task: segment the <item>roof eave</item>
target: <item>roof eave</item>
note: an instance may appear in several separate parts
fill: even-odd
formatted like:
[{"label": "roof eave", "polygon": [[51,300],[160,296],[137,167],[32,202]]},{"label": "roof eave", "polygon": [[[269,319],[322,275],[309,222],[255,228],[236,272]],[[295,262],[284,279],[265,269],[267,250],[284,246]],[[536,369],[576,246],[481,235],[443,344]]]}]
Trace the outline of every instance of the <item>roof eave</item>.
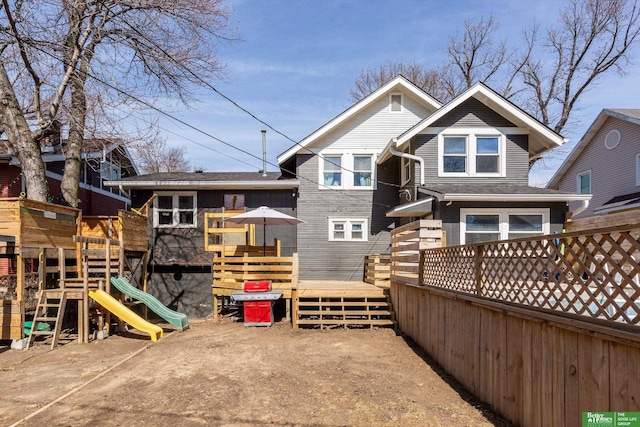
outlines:
[{"label": "roof eave", "polygon": [[327,133],[359,112],[378,99],[383,94],[396,85],[400,85],[415,95],[422,99],[436,110],[442,107],[442,104],[410,82],[405,77],[398,76],[393,79],[370,94],[366,97],[337,116],[298,143],[294,145],[277,157],[278,164],[281,164],[289,159],[301,150],[305,148],[321,136]]},{"label": "roof eave", "polygon": [[[562,146],[564,142],[564,138],[528,114],[481,83],[476,83],[464,92],[410,130],[397,138],[396,146],[401,146],[415,136],[419,134],[425,129],[438,120],[443,117],[465,101],[479,94],[483,96],[485,101],[488,99],[506,112],[513,116],[533,130],[539,133],[548,144],[545,144],[545,149],[532,154],[537,155],[556,147]],[[484,103],[482,99],[479,100]]]},{"label": "roof eave", "polygon": [[489,201],[496,202],[500,201],[513,202],[528,202],[532,201],[539,202],[565,202],[574,201],[591,200],[592,195],[578,194],[476,194],[454,193],[445,193],[438,199],[441,201]]},{"label": "roof eave", "polygon": [[126,189],[156,189],[179,190],[188,190],[203,189],[216,190],[221,189],[225,190],[248,189],[291,189],[298,188],[300,183],[298,180],[293,180],[271,181],[268,182],[262,181],[171,181],[155,180],[157,181],[106,181],[104,185],[112,187],[117,187],[121,186]]}]

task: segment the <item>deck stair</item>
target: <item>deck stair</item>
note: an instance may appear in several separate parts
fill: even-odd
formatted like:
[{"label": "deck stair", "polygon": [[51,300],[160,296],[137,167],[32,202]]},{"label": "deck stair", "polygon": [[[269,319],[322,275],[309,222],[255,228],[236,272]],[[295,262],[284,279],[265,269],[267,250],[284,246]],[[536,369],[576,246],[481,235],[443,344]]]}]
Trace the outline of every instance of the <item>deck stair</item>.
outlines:
[{"label": "deck stair", "polygon": [[[27,345],[29,349],[34,343],[37,336],[51,336],[51,349],[58,345],[64,314],[67,299],[67,295],[66,291],[58,289],[51,290],[42,290],[40,293]],[[43,322],[48,324],[52,323],[50,330],[39,330],[38,325]]]},{"label": "deck stair", "polygon": [[357,286],[350,287],[349,282],[343,282],[343,287],[339,288],[334,283],[327,286],[318,284],[310,288],[302,284],[296,297],[296,323],[298,327],[371,327],[395,327],[395,314],[392,308],[388,290],[369,285],[367,289]]}]

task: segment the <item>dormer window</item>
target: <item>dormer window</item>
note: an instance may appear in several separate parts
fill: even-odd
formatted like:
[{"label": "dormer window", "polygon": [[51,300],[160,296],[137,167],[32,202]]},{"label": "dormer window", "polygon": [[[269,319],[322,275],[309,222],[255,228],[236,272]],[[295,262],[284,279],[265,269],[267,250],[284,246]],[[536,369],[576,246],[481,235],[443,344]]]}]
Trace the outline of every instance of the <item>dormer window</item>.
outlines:
[{"label": "dormer window", "polygon": [[401,112],[402,110],[402,103],[403,99],[401,94],[391,94],[390,97],[390,111],[393,112]]}]

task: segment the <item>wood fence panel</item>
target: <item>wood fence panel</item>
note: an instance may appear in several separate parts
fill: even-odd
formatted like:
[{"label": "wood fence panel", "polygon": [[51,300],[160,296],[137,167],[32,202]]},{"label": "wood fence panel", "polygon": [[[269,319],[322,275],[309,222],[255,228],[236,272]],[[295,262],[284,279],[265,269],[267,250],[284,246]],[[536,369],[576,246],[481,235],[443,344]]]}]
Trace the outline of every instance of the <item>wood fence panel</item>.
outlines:
[{"label": "wood fence panel", "polygon": [[[627,372],[628,378],[628,394],[627,401],[628,405],[626,410],[630,412],[640,412],[640,348],[628,347],[628,356],[627,360],[629,368]],[[612,410],[616,410],[614,407]]]},{"label": "wood fence panel", "polygon": [[579,369],[578,354],[578,334],[567,330],[564,337],[564,354],[565,358],[564,381],[564,403],[565,413],[564,415],[565,425],[574,425],[576,426],[581,424],[579,401],[579,397],[580,385],[578,367]]},{"label": "wood fence panel", "polygon": [[541,427],[554,425],[554,406],[558,406],[555,401],[554,396],[554,375],[556,359],[554,356],[556,352],[554,345],[554,339],[556,328],[544,323],[540,325],[541,332],[540,341],[536,341],[532,343],[534,367],[532,371],[533,378],[540,377],[542,384],[540,388],[539,401],[532,404],[532,420],[536,422],[533,424]]},{"label": "wood fence panel", "polygon": [[552,339],[553,343],[552,350],[547,359],[549,363],[544,366],[552,366],[552,372],[553,406],[551,406],[551,413],[552,423],[548,424],[562,426],[566,425],[565,420],[566,416],[565,411],[565,386],[566,370],[565,331],[559,328],[553,328],[552,333]]},{"label": "wood fence panel", "polygon": [[498,412],[518,425],[529,426],[580,426],[582,413],[586,411],[602,411],[637,412],[640,399],[640,340],[631,332],[625,335],[620,332],[606,334],[603,329],[591,330],[589,323],[575,318],[563,321],[561,317],[492,302],[473,296],[467,297],[445,291],[393,283],[391,288],[394,307],[399,315],[399,325],[448,372],[480,399],[490,404]]},{"label": "wood fence panel", "polygon": [[[538,358],[534,333],[532,330],[533,328],[530,322],[523,322],[522,329],[522,390],[523,394],[529,396],[529,399],[524,399],[518,419],[520,419],[526,414],[534,414],[534,407],[540,402],[539,394],[540,390],[536,388],[536,379],[534,373],[537,369]],[[531,426],[539,426],[539,421],[531,418]]]},{"label": "wood fence panel", "polygon": [[504,388],[503,401],[503,413],[510,419],[521,419],[522,415],[523,363],[523,342],[525,339],[523,332],[523,326],[524,320],[515,317],[513,318],[508,318],[506,324],[506,342],[507,340],[505,363],[506,361],[506,371],[499,370],[501,382]]},{"label": "wood fence panel", "polygon": [[622,347],[617,343],[611,343],[611,376],[612,381],[609,394],[610,405],[613,411],[620,412],[630,411],[629,386],[629,351]]},{"label": "wood fence panel", "polygon": [[[542,329],[540,324],[534,324],[531,322],[527,322],[531,327],[531,394],[529,397],[531,400],[531,411],[529,413],[531,425],[543,427],[542,418],[542,413],[543,409],[542,402],[542,388],[543,388],[541,371],[542,357]],[[506,319],[510,322],[512,319]],[[544,351],[550,350],[545,348]]]}]

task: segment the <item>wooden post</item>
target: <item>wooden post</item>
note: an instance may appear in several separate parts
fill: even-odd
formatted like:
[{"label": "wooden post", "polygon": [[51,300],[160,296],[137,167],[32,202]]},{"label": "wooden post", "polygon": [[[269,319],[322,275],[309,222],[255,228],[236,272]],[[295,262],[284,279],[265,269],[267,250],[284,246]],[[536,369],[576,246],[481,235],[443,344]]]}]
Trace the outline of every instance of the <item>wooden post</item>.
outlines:
[{"label": "wooden post", "polygon": [[108,236],[105,242],[105,278],[106,284],[105,286],[108,293],[110,292],[110,287],[111,265],[111,240]]},{"label": "wooden post", "polygon": [[481,287],[482,279],[482,248],[481,250],[482,245],[474,245],[474,259],[475,281],[476,293],[478,296],[482,296],[482,291]]},{"label": "wooden post", "polygon": [[25,283],[24,260],[20,253],[16,258],[17,265],[16,278],[17,282],[16,291],[16,296],[20,311],[20,337],[24,338],[25,307],[24,295]]},{"label": "wooden post", "polygon": [[58,248],[58,255],[59,277],[59,281],[63,284],[66,279],[66,266],[65,249],[63,248]]},{"label": "wooden post", "polygon": [[78,329],[79,342],[89,343],[89,312],[88,289],[89,269],[87,256],[88,246],[87,242],[82,243],[83,252],[82,256],[83,282],[83,293],[82,298],[78,303],[79,307],[78,308]]},{"label": "wooden post", "polygon": [[39,263],[38,268],[38,279],[39,281],[38,286],[40,292],[46,288],[46,254],[45,249],[41,247],[38,250],[38,259]]},{"label": "wooden post", "polygon": [[294,252],[292,261],[291,292],[291,313],[292,325],[293,329],[298,329],[297,315],[298,307],[298,295],[297,291],[298,285],[299,275],[298,271],[299,267],[298,258],[298,254]]}]

